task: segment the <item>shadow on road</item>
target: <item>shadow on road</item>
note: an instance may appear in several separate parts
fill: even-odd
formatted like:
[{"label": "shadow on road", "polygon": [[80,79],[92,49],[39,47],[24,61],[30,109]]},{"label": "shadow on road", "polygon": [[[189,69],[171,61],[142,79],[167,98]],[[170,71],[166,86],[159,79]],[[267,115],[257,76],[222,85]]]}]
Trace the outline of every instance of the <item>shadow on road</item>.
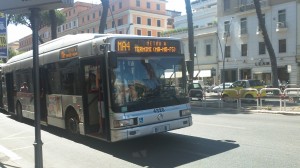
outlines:
[{"label": "shadow on road", "polygon": [[[113,143],[104,142],[98,140],[83,136],[66,136],[65,131],[56,129],[55,134],[57,135],[82,144],[99,151],[104,152],[115,157],[140,166],[143,167],[162,167],[166,168],[169,167],[176,167],[218,154],[219,154],[236,148],[240,146],[234,142],[236,141],[227,140],[229,141],[219,141],[172,133],[163,133],[130,140]],[[54,129],[44,129],[52,133]]]}]

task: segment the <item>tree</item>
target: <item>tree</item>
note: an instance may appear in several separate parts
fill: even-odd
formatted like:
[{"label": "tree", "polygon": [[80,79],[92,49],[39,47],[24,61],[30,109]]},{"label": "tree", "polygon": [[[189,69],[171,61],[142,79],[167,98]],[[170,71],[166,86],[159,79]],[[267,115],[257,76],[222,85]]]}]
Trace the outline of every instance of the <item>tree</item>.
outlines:
[{"label": "tree", "polygon": [[[39,28],[40,29],[46,26],[51,26],[51,38],[53,39],[57,38],[57,25],[60,25],[64,23],[66,19],[66,17],[61,11],[57,10],[52,10],[48,11],[45,11],[41,12],[41,20]],[[17,25],[21,24],[26,26],[32,29],[32,26],[30,22],[30,14],[10,14],[8,17],[8,24],[13,24]],[[43,43],[41,40],[41,38],[39,38],[40,42]]]},{"label": "tree", "polygon": [[263,19],[261,9],[260,0],[254,0],[254,4],[255,6],[256,12],[258,19],[260,29],[261,29],[264,40],[267,50],[269,54],[271,64],[272,76],[272,83],[273,87],[274,87],[278,88],[279,86],[278,79],[278,75],[277,62],[274,50],[268,35],[268,33]]},{"label": "tree", "polygon": [[185,0],[186,8],[187,17],[188,27],[188,36],[189,54],[190,63],[188,64],[187,65],[189,76],[190,81],[193,77],[194,67],[194,53],[195,55],[194,46],[194,38],[193,21],[193,17],[191,7],[190,0]]},{"label": "tree", "polygon": [[8,59],[9,59],[17,55],[18,53],[14,50],[11,48],[9,48],[8,51]]},{"label": "tree", "polygon": [[108,11],[109,5],[109,0],[101,0],[102,4],[102,12],[99,28],[99,32],[100,34],[104,34],[104,32],[106,24]]}]

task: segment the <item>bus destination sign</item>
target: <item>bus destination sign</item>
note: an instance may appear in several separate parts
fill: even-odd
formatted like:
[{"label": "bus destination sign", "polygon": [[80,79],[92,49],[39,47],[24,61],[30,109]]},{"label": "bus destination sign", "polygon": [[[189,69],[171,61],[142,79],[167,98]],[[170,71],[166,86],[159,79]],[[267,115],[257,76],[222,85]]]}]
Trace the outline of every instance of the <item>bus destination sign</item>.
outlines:
[{"label": "bus destination sign", "polygon": [[78,47],[76,46],[72,46],[74,47],[70,47],[62,50],[61,49],[59,53],[60,59],[66,59],[76,57],[79,55],[78,52]]},{"label": "bus destination sign", "polygon": [[180,48],[180,42],[176,40],[172,40],[148,39],[117,39],[115,45],[115,49],[117,53],[181,53]]}]

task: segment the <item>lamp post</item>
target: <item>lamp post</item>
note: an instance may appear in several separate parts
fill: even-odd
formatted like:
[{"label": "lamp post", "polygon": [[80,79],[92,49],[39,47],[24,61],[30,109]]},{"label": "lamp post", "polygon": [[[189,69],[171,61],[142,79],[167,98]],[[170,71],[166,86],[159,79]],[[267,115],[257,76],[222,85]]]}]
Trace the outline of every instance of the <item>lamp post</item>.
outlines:
[{"label": "lamp post", "polygon": [[133,25],[133,23],[132,23],[131,22],[128,26],[126,33],[127,35],[129,31],[129,30],[132,24]]},{"label": "lamp post", "polygon": [[226,53],[226,49],[228,36],[230,35],[230,31],[232,20],[235,17],[231,17],[231,19],[229,23],[229,26],[227,32],[225,29],[225,39],[224,52],[222,48],[222,47],[218,33],[217,31],[216,33],[220,47],[221,52],[222,56],[222,64],[223,68],[222,72],[222,76],[223,90],[225,90],[225,56],[224,54],[225,51],[225,55]]}]

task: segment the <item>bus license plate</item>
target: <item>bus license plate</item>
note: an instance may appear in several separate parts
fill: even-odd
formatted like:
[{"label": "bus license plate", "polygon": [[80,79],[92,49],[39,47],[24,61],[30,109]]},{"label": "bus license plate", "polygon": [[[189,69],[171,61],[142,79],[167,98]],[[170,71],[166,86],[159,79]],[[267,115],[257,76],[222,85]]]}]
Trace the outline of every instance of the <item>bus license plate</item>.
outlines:
[{"label": "bus license plate", "polygon": [[170,130],[169,125],[164,125],[160,126],[154,127],[153,132],[154,130],[154,133],[164,132],[169,130],[169,128]]}]

